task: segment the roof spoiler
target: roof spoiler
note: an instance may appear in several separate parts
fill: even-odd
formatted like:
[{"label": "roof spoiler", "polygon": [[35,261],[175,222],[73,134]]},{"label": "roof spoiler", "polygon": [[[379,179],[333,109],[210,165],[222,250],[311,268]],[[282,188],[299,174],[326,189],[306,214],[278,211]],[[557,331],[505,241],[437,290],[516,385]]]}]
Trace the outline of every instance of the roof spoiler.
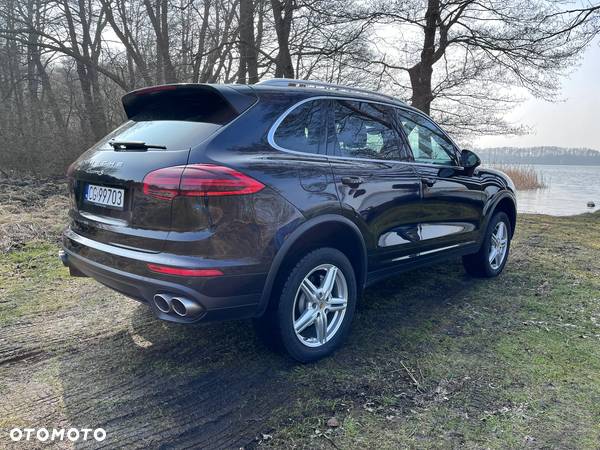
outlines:
[{"label": "roof spoiler", "polygon": [[187,93],[191,94],[206,95],[209,102],[212,95],[212,97],[225,102],[236,116],[244,112],[258,100],[250,87],[243,85],[203,84],[172,84],[160,85],[143,88],[129,92],[122,97],[122,103],[128,120],[140,113],[149,105],[160,98],[162,100],[168,98],[172,93],[182,94]]}]

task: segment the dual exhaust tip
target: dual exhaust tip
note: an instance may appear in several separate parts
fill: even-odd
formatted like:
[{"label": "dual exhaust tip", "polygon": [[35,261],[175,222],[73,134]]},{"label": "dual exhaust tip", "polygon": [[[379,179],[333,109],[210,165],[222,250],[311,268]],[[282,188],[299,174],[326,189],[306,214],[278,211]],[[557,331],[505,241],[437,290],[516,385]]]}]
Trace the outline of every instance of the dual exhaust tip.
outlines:
[{"label": "dual exhaust tip", "polygon": [[190,317],[195,315],[202,311],[202,307],[197,302],[183,297],[160,293],[162,294],[155,294],[153,298],[154,304],[158,310],[166,314],[171,313],[172,312],[181,317]]}]

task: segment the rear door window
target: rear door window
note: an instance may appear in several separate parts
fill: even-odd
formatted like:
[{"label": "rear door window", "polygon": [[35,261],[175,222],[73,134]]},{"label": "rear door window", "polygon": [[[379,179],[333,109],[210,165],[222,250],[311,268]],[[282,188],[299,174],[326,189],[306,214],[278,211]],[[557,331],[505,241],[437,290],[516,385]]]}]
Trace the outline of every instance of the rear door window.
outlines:
[{"label": "rear door window", "polygon": [[305,153],[320,154],[326,155],[326,148],[324,144],[324,119],[327,106],[327,102],[323,100],[312,100],[304,103],[294,109],[284,118],[275,131],[273,137],[274,143],[278,146],[286,150],[291,150]]},{"label": "rear door window", "polygon": [[395,114],[392,108],[382,104],[345,100],[335,100],[334,105],[333,117],[336,140],[334,138],[334,155],[339,156],[373,159],[404,161],[410,160],[410,153],[405,146],[395,125]]}]

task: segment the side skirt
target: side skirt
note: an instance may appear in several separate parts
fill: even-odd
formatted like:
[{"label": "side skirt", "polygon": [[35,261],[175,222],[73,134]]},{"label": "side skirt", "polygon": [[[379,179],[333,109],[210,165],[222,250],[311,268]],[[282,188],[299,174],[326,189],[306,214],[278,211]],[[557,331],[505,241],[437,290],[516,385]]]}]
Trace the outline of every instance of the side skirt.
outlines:
[{"label": "side skirt", "polygon": [[459,244],[438,249],[431,250],[411,255],[406,256],[396,260],[396,264],[367,274],[365,286],[366,287],[395,275],[421,267],[426,266],[433,265],[439,262],[465,255],[475,253],[479,250],[479,244],[475,242],[471,243]]}]

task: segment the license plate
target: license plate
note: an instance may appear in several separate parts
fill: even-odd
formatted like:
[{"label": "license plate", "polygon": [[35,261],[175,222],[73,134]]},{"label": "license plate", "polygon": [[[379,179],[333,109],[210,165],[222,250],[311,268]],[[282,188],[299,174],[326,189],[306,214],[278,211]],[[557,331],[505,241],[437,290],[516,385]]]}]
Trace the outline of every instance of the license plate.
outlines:
[{"label": "license plate", "polygon": [[110,208],[123,209],[124,203],[124,190],[122,189],[93,185],[89,184],[85,191],[84,200],[93,204],[105,206]]}]

